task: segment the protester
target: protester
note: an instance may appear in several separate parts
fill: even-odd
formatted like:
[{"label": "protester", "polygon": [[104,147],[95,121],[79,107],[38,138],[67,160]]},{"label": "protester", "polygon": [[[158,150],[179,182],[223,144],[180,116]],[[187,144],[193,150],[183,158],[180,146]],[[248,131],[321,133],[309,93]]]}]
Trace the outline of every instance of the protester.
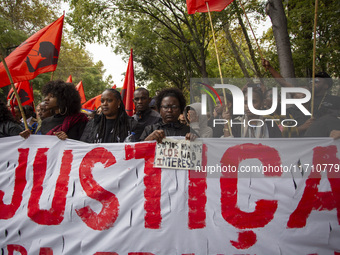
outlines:
[{"label": "protester", "polygon": [[180,114],[179,119],[178,117],[179,122],[183,124],[188,125],[188,124],[185,117],[184,118],[184,114]]},{"label": "protester", "polygon": [[340,97],[332,95],[329,94],[331,90],[333,83],[332,78],[325,72],[320,72],[315,75],[315,88],[314,90],[315,96],[314,98],[313,117],[317,119],[328,114],[336,114],[340,109]]},{"label": "protester", "polygon": [[219,95],[220,99],[221,99],[222,103],[217,99],[216,100],[216,104],[213,112],[213,116],[208,120],[208,126],[212,128],[213,132],[213,137],[218,138],[224,135],[224,125],[222,124],[216,124],[216,122],[214,127],[214,120],[221,119],[219,120],[224,119],[222,116],[224,112],[228,112],[230,116],[231,119],[233,119],[232,110],[233,102],[233,98],[231,94],[227,93],[225,93],[227,101],[227,106],[225,103],[224,95]]},{"label": "protester", "polygon": [[36,133],[35,132],[38,126],[38,122],[36,118],[36,114],[34,112],[34,108],[30,105],[26,105],[24,106],[23,106],[27,123],[32,133]]},{"label": "protester", "polygon": [[[314,94],[315,92],[314,100],[313,113],[313,117],[316,119],[331,113],[340,109],[340,97],[334,96],[329,94],[331,88],[333,84],[332,78],[325,72],[318,72],[315,76],[314,85],[315,83]],[[280,84],[283,87],[294,87],[293,85],[285,80],[270,64],[268,60],[263,59],[262,64]],[[309,125],[313,122],[310,120]],[[298,123],[301,125],[302,123]],[[311,83],[312,85],[312,80]]]},{"label": "protester", "polygon": [[[278,103],[276,108],[273,113],[268,116],[265,117],[268,118],[272,118],[275,122],[279,128],[282,133],[282,136],[288,138],[294,137],[298,137],[299,135],[299,130],[298,126],[305,122],[309,119],[309,117],[304,115],[302,116],[301,117],[299,113],[303,113],[294,105],[294,106],[287,109],[287,114],[285,115],[281,115],[281,111],[280,94],[277,99],[278,99]],[[264,94],[264,101],[263,108],[269,110],[267,109],[271,109],[273,102],[273,96],[272,89],[267,89]],[[295,118],[298,114],[299,118],[299,121],[297,126],[295,126],[296,123],[292,120],[298,120]],[[294,96],[296,96],[300,93],[294,93]],[[286,125],[282,125],[282,121],[284,121]],[[302,117],[305,117],[302,122]],[[297,109],[298,111],[295,110]]]},{"label": "protester", "polygon": [[193,104],[186,106],[183,114],[185,118],[187,123],[190,124],[190,128],[194,130],[201,138],[210,138],[213,136],[213,132],[212,128],[207,125],[208,120],[206,115],[202,115],[201,112],[201,103],[193,103]]},{"label": "protester", "polygon": [[94,110],[83,110],[84,114],[86,114],[86,116],[87,116],[89,121],[93,119],[96,114],[96,111]]},{"label": "protester", "polygon": [[[281,132],[275,121],[265,121],[263,116],[256,115],[249,110],[248,105],[248,94],[247,90],[243,90],[245,98],[244,106],[245,108],[245,114],[244,116],[233,119],[232,132],[232,136],[226,124],[224,127],[224,137],[231,137],[258,138],[269,138],[282,137]],[[264,98],[263,93],[261,89],[253,86],[252,92],[253,100],[252,104],[255,109],[260,110],[263,108]]]},{"label": "protester", "polygon": [[44,101],[39,104],[38,105],[36,109],[37,109],[38,123],[38,125],[34,133],[35,134],[40,134],[41,136],[41,127],[42,121],[48,117],[54,116],[51,110],[48,110],[47,111],[45,102]]},{"label": "protester", "polygon": [[151,99],[149,95],[149,91],[147,89],[143,88],[139,88],[135,90],[134,95],[133,101],[134,101],[136,113],[132,116],[136,121],[137,123],[135,130],[135,137],[136,141],[139,141],[140,137],[146,126],[154,124],[158,122],[161,118],[160,114],[156,111],[151,109],[149,106]]},{"label": "protester", "polygon": [[155,98],[157,97],[153,97],[150,102],[149,105],[149,106],[151,109],[156,111],[159,112],[159,108],[158,110],[156,104],[156,99]]},{"label": "protester", "polygon": [[339,139],[338,135],[340,130],[340,110],[338,113],[334,114],[329,114],[322,117],[318,119],[314,122],[311,125],[307,130],[305,134],[305,137],[332,137],[336,139]]},{"label": "protester", "polygon": [[0,100],[0,138],[5,137],[20,135],[25,138],[29,137],[30,131],[28,130],[26,131],[21,125],[16,122],[12,114],[8,108],[5,104],[5,103]]},{"label": "protester", "polygon": [[184,124],[180,123],[178,119],[180,114],[183,112],[186,105],[186,101],[183,94],[179,89],[175,88],[166,88],[159,92],[156,98],[156,107],[160,110],[160,114],[162,119],[157,123],[146,127],[145,128],[139,140],[150,141],[155,140],[160,143],[166,136],[185,136],[187,140],[193,140],[199,135],[190,133],[190,127]]},{"label": "protester", "polygon": [[[290,137],[303,137],[306,131],[311,125],[314,121],[316,119],[308,115],[305,115],[296,105],[292,105],[294,106],[287,108],[286,112],[287,114],[287,118],[290,119],[294,119],[297,123],[296,127],[293,129],[295,130]],[[293,93],[292,97],[297,99],[306,97],[305,96],[305,95],[301,93]],[[310,102],[308,102],[303,104],[303,105],[306,109],[310,109]],[[303,87],[307,89],[309,88],[307,87]],[[286,124],[290,125],[289,123]]]},{"label": "protester", "polygon": [[80,140],[89,143],[118,143],[123,142],[133,132],[136,125],[135,120],[127,115],[126,111],[119,92],[116,90],[111,88],[104,91],[101,96],[101,114],[96,114],[93,119],[89,121]]},{"label": "protester", "polygon": [[53,116],[53,114],[52,110],[46,108],[46,104],[44,100],[43,102],[41,102],[38,106],[40,107],[40,111],[38,113],[39,118],[42,120],[43,120],[49,117]]},{"label": "protester", "polygon": [[[15,106],[14,109],[14,119],[16,123],[17,121],[17,123],[22,125],[24,128],[24,126],[21,120],[22,118],[22,116],[19,106]],[[24,109],[23,110],[24,112]]]},{"label": "protester", "polygon": [[50,81],[43,87],[42,92],[45,97],[44,99],[46,110],[53,112],[53,116],[47,118],[42,121],[41,128],[41,133],[44,135],[56,135],[59,139],[64,140],[68,138],[76,140],[79,140],[81,136],[88,121],[86,115],[80,112],[81,108],[80,97],[78,92],[75,87],[72,83],[67,83],[60,80]]}]

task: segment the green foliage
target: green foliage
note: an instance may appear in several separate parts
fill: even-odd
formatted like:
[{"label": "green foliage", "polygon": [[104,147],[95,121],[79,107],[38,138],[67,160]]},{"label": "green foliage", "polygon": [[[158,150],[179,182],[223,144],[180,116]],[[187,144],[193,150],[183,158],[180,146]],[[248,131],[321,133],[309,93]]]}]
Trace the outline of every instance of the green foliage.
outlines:
[{"label": "green foliage", "polygon": [[[60,16],[59,12],[60,8],[60,0],[34,0],[30,1],[26,0],[18,1],[5,0],[0,3],[0,45],[3,49],[7,50],[6,55],[31,35],[55,20]],[[64,31],[57,69],[53,74],[53,79],[60,79],[66,81],[71,74],[75,85],[82,80],[86,97],[88,99],[98,95],[107,87],[112,87],[113,83],[111,76],[103,80],[104,71],[102,62],[94,63],[89,53],[76,43],[72,38],[72,33],[65,28],[67,27],[64,23]],[[45,73],[39,75],[32,81],[34,90],[35,103],[36,105],[43,100],[41,93],[41,89],[47,82],[51,80],[52,73]],[[9,90],[9,86],[0,89],[0,97],[5,100]]]},{"label": "green foliage", "polygon": [[[162,0],[158,1],[146,0],[135,1],[131,0],[122,1],[114,0],[103,2],[99,0],[69,0],[72,10],[70,22],[74,27],[76,34],[83,40],[90,42],[94,39],[115,46],[115,52],[129,56],[130,47],[134,49],[134,61],[139,68],[135,73],[138,86],[147,86],[152,92],[167,86],[175,86],[181,89],[188,88],[191,77],[219,77],[219,73],[208,13],[199,13],[192,15],[187,14],[186,2],[182,0]],[[223,12],[212,12],[214,28],[217,38],[222,68],[224,76],[238,77],[243,75],[223,35],[223,27],[227,21],[234,24],[238,17],[237,13],[241,10],[229,5]],[[245,39],[237,26],[233,26],[233,32],[237,37],[236,42],[239,46],[241,57],[248,65],[252,74],[254,69]],[[247,3],[245,7],[249,13],[254,13],[255,20],[259,22],[265,17],[263,3],[253,0]]]},{"label": "green foliage", "polygon": [[45,26],[53,20],[57,19],[57,14],[60,8],[60,0],[22,0],[18,1],[8,0],[2,0],[0,3],[0,16],[4,19],[10,21],[12,26],[17,30],[20,30],[28,34],[32,34]]},{"label": "green foliage", "polygon": [[[100,60],[98,63],[94,64],[91,58],[87,52],[75,43],[62,41],[62,47],[61,45],[60,55],[57,68],[53,75],[53,80],[60,79],[66,81],[71,74],[73,83],[76,85],[81,81],[82,81],[84,88],[86,99],[88,100],[102,93],[103,90],[108,87],[112,87],[112,80],[108,79],[105,82],[103,79],[103,75],[105,71],[103,68],[103,64]],[[42,74],[36,77],[33,81],[33,86],[35,93],[35,100],[42,99],[40,92],[43,85],[50,81],[51,77],[51,73],[46,74]]]},{"label": "green foliage", "polygon": [[[123,54],[128,58],[131,48],[133,48],[136,86],[147,86],[153,95],[161,88],[175,86],[187,93],[191,77],[220,77],[208,13],[187,14],[186,0],[106,0],[64,0],[69,3],[71,12],[65,17],[74,30],[69,31],[64,30],[64,38],[57,70],[54,74],[54,79],[66,80],[71,74],[76,85],[82,79],[87,99],[101,93],[104,88],[113,86],[112,77],[103,80],[104,71],[102,62],[93,63],[91,56],[82,48],[86,43],[99,42],[113,47],[117,54]],[[250,75],[268,76],[263,69],[259,71],[256,65],[260,65],[260,56],[245,17],[239,4],[239,0],[236,0],[223,11],[211,13],[223,77],[243,77],[245,72],[240,69],[241,64],[236,61],[235,54],[225,36],[225,26],[229,24],[229,30],[236,47],[237,54]],[[0,43],[5,48],[16,46],[26,38],[59,16],[60,0],[23,0],[19,1],[5,0],[0,3]],[[284,1],[287,18],[295,69],[297,77],[311,76],[312,60],[314,9],[314,0],[291,0]],[[317,27],[316,70],[329,72],[333,77],[339,77],[340,25],[338,21],[340,0],[319,0],[319,6]],[[272,28],[258,37],[263,54],[271,63],[274,68],[278,70],[278,58]],[[265,21],[265,1],[250,0],[243,4],[247,14],[251,19],[253,28]],[[34,87],[38,97],[41,86],[50,79],[51,74],[44,74],[34,79]],[[73,39],[76,35],[77,44]]]},{"label": "green foliage", "polygon": [[0,17],[0,46],[3,53],[6,57],[9,53],[11,48],[20,45],[20,43],[24,41],[27,37],[25,33],[19,30],[16,30],[9,21]]},{"label": "green foliage", "polygon": [[[312,71],[313,51],[314,12],[315,10],[315,1],[311,0],[290,0],[288,7],[288,21],[289,31],[291,35],[291,40],[295,70],[298,76],[311,76]],[[340,25],[339,21],[340,7],[340,2],[337,0],[318,0],[317,31],[316,35],[317,39],[316,48],[316,72],[321,71],[325,71],[329,73],[333,76],[339,77],[340,45]]]}]

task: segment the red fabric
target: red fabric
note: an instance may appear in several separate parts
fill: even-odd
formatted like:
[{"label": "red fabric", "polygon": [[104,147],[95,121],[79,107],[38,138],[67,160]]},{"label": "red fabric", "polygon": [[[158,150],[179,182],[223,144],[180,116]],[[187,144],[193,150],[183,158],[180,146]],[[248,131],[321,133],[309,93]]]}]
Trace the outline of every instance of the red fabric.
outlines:
[{"label": "red fabric", "polygon": [[[5,58],[8,67],[14,82],[26,81],[34,78],[41,73],[50,72],[54,71],[57,66],[62,34],[64,15],[57,20],[39,31],[30,37],[13,51],[9,56]],[[3,63],[0,63],[0,88],[9,85],[10,82],[5,69]]]},{"label": "red fabric", "polygon": [[[31,104],[34,100],[33,91],[33,89],[29,81],[24,81],[16,83],[15,82],[15,87],[20,97],[21,104],[23,105],[27,105]],[[13,106],[17,106],[18,104],[12,88],[8,93],[7,100],[10,100],[10,104]]]},{"label": "red fabric", "polygon": [[72,75],[70,75],[67,80],[66,82],[68,83],[72,83]]},{"label": "red fabric", "polygon": [[133,63],[133,50],[131,49],[130,57],[124,82],[123,87],[121,91],[121,95],[123,102],[125,106],[126,112],[129,116],[132,116],[134,111],[133,94],[135,90],[134,70]]},{"label": "red fabric", "polygon": [[211,11],[221,11],[225,9],[228,5],[234,1],[235,0],[186,0],[187,6],[188,14],[193,14],[196,12],[208,12],[208,8],[207,7],[206,2],[208,2],[210,12]]},{"label": "red fabric", "polygon": [[99,108],[100,105],[101,107],[101,94],[97,96],[93,98],[92,98],[88,101],[82,105],[83,110],[84,109],[91,110],[95,110]]},{"label": "red fabric", "polygon": [[76,84],[76,90],[78,91],[81,98],[81,104],[84,104],[86,102],[86,98],[85,95],[82,81],[81,80],[78,84],[77,86]]},{"label": "red fabric", "polygon": [[83,113],[79,113],[74,115],[68,116],[66,116],[62,124],[59,125],[50,130],[47,134],[48,135],[54,135],[53,132],[63,131],[66,133],[67,133],[69,129],[79,122],[87,122],[88,120],[87,116]]}]

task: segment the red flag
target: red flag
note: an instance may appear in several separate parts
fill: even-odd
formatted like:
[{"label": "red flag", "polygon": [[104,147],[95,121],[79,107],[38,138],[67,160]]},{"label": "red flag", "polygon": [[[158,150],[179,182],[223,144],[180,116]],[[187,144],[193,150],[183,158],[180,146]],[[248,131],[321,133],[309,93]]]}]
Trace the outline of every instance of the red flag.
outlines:
[{"label": "red flag", "polygon": [[83,107],[81,108],[89,110],[94,110],[98,109],[101,105],[101,94],[97,96],[93,98],[92,98],[81,106]]},{"label": "red flag", "polygon": [[66,82],[68,83],[72,83],[72,75],[70,75],[67,80]]},{"label": "red flag", "polygon": [[[20,98],[22,105],[27,105],[31,104],[34,100],[33,91],[33,89],[29,81],[21,81],[23,82],[16,83],[15,86],[20,97]],[[18,104],[16,98],[14,95],[14,92],[12,88],[8,93],[7,100],[10,100],[10,104],[13,106],[19,105]]]},{"label": "red flag", "polygon": [[78,84],[77,86],[76,84],[76,90],[78,91],[81,98],[81,104],[84,104],[86,102],[86,98],[85,95],[82,81],[81,80]]},{"label": "red flag", "polygon": [[210,12],[211,11],[221,11],[225,9],[228,5],[234,1],[235,0],[186,0],[187,6],[188,14],[193,14],[196,12],[208,12],[208,10],[206,2],[208,3]]},{"label": "red flag", "polygon": [[126,111],[129,116],[133,115],[134,106],[133,99],[133,94],[135,90],[134,70],[133,65],[133,51],[131,48],[130,58],[129,60],[124,82],[123,87],[121,91],[121,95]]},{"label": "red flag", "polygon": [[[39,31],[30,37],[18,47],[7,57],[5,59],[14,82],[26,81],[34,78],[41,73],[50,72],[54,71],[56,69],[58,60],[61,41],[64,15],[57,20]],[[3,63],[0,63],[0,88],[9,85],[10,81],[5,70]]]}]

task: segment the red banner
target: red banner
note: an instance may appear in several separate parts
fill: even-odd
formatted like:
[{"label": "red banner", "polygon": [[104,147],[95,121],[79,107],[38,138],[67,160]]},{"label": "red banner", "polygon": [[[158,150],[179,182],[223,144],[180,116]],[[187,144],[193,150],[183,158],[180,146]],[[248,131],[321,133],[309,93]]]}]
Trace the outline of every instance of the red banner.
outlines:
[{"label": "red banner", "polygon": [[80,81],[76,87],[77,91],[78,91],[81,98],[81,104],[83,104],[87,101],[86,100],[85,94],[82,81]]},{"label": "red banner", "polygon": [[70,75],[67,80],[66,82],[68,83],[72,83],[72,75]]},{"label": "red banner", "polygon": [[[63,141],[54,136],[31,135],[27,140],[19,136],[0,138],[0,248],[3,254],[34,254],[139,255],[180,254],[184,255],[219,254],[304,254],[335,255],[340,251],[340,162],[339,155],[340,141],[328,138],[296,139],[221,139],[217,138],[201,139],[202,147],[193,147],[177,139],[169,140],[161,144],[154,142],[90,144],[72,140]],[[162,151],[164,159],[169,165],[191,163],[201,151],[202,164],[193,170],[158,168],[154,165],[156,151]],[[178,152],[182,157],[173,157]]]},{"label": "red banner", "polygon": [[[24,105],[28,105],[34,101],[33,90],[33,89],[29,81],[21,81],[23,82],[16,83],[15,86],[20,97],[21,104]],[[10,100],[10,104],[13,106],[19,105],[18,104],[12,88],[8,93],[7,100]]]},{"label": "red banner", "polygon": [[90,110],[94,110],[98,109],[99,106],[101,106],[101,94],[91,99],[82,105],[82,108],[85,109]]},{"label": "red banner", "polygon": [[221,11],[225,9],[229,4],[233,2],[233,0],[187,0],[186,2],[187,4],[188,14],[193,14],[196,12],[208,12],[207,3],[208,3],[210,12],[211,11]]},{"label": "red banner", "polygon": [[[57,20],[39,31],[30,37],[18,47],[7,57],[5,59],[14,82],[26,81],[34,78],[41,73],[50,72],[54,71],[57,66],[61,41],[64,15]],[[10,81],[5,69],[3,63],[0,63],[0,88],[10,84]]]},{"label": "red banner", "polygon": [[134,106],[133,99],[133,94],[135,90],[134,70],[133,65],[133,50],[131,49],[130,57],[124,82],[123,87],[121,91],[121,95],[126,111],[129,116],[133,115]]}]

